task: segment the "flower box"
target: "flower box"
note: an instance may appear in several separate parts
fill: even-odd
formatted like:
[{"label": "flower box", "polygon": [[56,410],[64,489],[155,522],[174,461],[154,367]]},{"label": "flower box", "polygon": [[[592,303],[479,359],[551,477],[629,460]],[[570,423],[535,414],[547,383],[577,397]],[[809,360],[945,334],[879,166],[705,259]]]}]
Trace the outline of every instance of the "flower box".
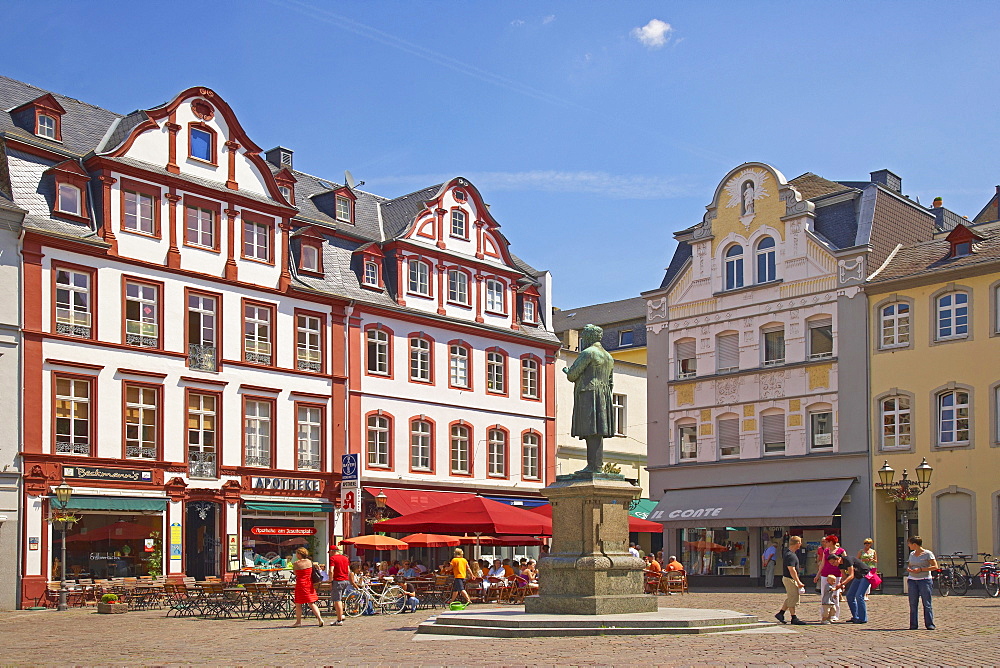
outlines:
[{"label": "flower box", "polygon": [[101,614],[121,614],[128,611],[128,607],[127,603],[115,602],[97,602],[97,612]]}]

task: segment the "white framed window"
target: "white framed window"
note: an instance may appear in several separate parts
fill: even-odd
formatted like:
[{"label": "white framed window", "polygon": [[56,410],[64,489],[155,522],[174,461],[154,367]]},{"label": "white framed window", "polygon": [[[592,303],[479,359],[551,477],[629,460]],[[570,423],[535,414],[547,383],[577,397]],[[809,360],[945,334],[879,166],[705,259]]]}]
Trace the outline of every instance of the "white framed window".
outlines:
[{"label": "white framed window", "polygon": [[810,446],[812,450],[831,450],[833,447],[833,412],[827,411],[810,412],[809,417],[809,422]]},{"label": "white framed window", "polygon": [[451,211],[451,221],[450,219],[451,236],[461,238],[467,238],[467,218],[465,212],[457,209]]},{"label": "white framed window", "polygon": [[910,341],[910,305],[905,302],[897,302],[883,306],[880,310],[880,347],[884,349],[908,346]]},{"label": "white framed window", "polygon": [[344,222],[351,222],[351,201],[349,198],[342,196],[336,196],[336,220]]},{"label": "white framed window", "polygon": [[537,323],[536,308],[534,300],[529,298],[525,298],[523,304],[523,321],[530,323]]},{"label": "white framed window", "polygon": [[124,213],[123,226],[125,230],[151,235],[155,234],[154,215],[155,198],[148,194],[130,190],[124,190]]},{"label": "white framed window", "polygon": [[308,271],[317,272],[321,272],[320,263],[320,257],[319,248],[311,244],[301,244],[301,269]]},{"label": "white framed window", "polygon": [[448,301],[464,305],[469,305],[469,287],[468,275],[462,271],[457,269],[450,269],[448,272],[448,282],[449,288],[448,297]]},{"label": "white framed window", "polygon": [[634,341],[634,330],[621,330],[619,333],[619,342],[618,340],[619,347],[623,347],[632,346]]},{"label": "white framed window", "polygon": [[322,372],[322,347],[321,343],[322,329],[322,321],[318,316],[296,315],[296,354],[297,368],[300,370],[318,372]]},{"label": "white framed window", "polygon": [[505,291],[503,282],[493,279],[486,280],[486,310],[495,313],[505,313]]},{"label": "white framed window", "polygon": [[287,202],[294,204],[291,188],[287,186],[278,186],[279,191]]},{"label": "white framed window", "polygon": [[271,403],[267,401],[259,401],[255,400],[245,402],[244,417],[245,466],[271,467],[271,436],[272,426]]},{"label": "white framed window", "polygon": [[786,421],[784,413],[776,412],[761,415],[761,431],[763,446],[763,451],[765,455],[772,454],[776,454],[785,452],[785,431]]},{"label": "white framed window", "polygon": [[89,273],[76,271],[64,268],[58,268],[55,272],[56,282],[55,299],[56,303],[55,328],[56,333],[89,338],[91,334],[91,277]]},{"label": "white framed window", "polygon": [[125,288],[125,344],[133,346],[151,348],[157,348],[159,343],[158,319],[159,315],[158,302],[158,288],[153,285],[131,281],[126,281]]},{"label": "white framed window", "polygon": [[763,333],[763,349],[764,354],[763,361],[763,366],[771,366],[783,364],[785,361],[785,341],[783,328],[766,329]]},{"label": "white framed window", "polygon": [[809,321],[808,326],[808,347],[809,359],[813,360],[827,358],[833,356],[833,345],[832,320],[828,319]]},{"label": "white framed window", "polygon": [[696,341],[693,339],[679,340],[675,344],[675,348],[677,371],[677,378],[682,379],[696,376],[697,370]]},{"label": "white framed window", "polygon": [[217,415],[216,411],[217,397],[211,394],[190,393],[188,397],[187,418],[189,476],[196,478],[215,478],[217,474],[216,445]]},{"label": "white framed window", "polygon": [[758,242],[756,253],[756,283],[763,283],[776,280],[775,240],[770,237],[765,237]]},{"label": "white framed window", "polygon": [[429,422],[422,420],[415,420],[411,422],[411,437],[410,441],[411,459],[411,469],[429,471],[431,470],[431,459],[432,455],[431,432],[432,428]]},{"label": "white framed window", "polygon": [[539,438],[537,434],[529,432],[522,435],[522,478],[535,480],[539,478]]},{"label": "white framed window", "polygon": [[365,285],[375,287],[379,287],[379,276],[378,265],[373,260],[365,260],[364,265],[364,276],[363,280]]},{"label": "white framed window", "polygon": [[322,409],[318,407],[299,406],[297,412],[297,469],[302,470],[320,471],[321,466],[322,420]]},{"label": "white framed window", "polygon": [[409,274],[408,291],[419,295],[430,296],[429,281],[430,270],[428,264],[424,261],[413,259],[408,260]]},{"label": "white framed window", "polygon": [[207,248],[214,248],[215,242],[215,212],[211,210],[192,206],[187,206],[186,211],[186,225],[185,240],[187,244]]},{"label": "white framed window", "polygon": [[126,402],[125,425],[126,457],[132,459],[156,459],[158,450],[158,393],[155,388],[132,385],[126,385]]},{"label": "white framed window", "polygon": [[721,458],[739,457],[741,452],[739,430],[739,418],[720,418],[718,421],[718,433],[719,453]]},{"label": "white framed window", "polygon": [[681,461],[697,459],[698,454],[697,433],[697,425],[693,423],[684,423],[678,425],[677,437],[679,460]]},{"label": "white framed window", "polygon": [[74,185],[65,183],[58,184],[57,199],[57,210],[61,212],[78,216],[82,215],[81,208],[81,189]]},{"label": "white framed window", "polygon": [[488,454],[488,469],[487,473],[489,477],[506,477],[506,463],[507,435],[503,430],[497,429],[490,429],[488,432],[487,444]]},{"label": "white framed window", "polygon": [[421,382],[431,382],[431,343],[426,339],[419,337],[410,337],[410,379]]},{"label": "white framed window", "polygon": [[450,385],[460,388],[468,388],[469,384],[469,351],[465,346],[456,344],[449,345],[449,381]]},{"label": "white framed window", "polygon": [[939,447],[951,447],[968,445],[970,441],[970,425],[971,409],[968,392],[960,390],[954,390],[938,394],[938,434],[937,443]]},{"label": "white framed window", "polygon": [[53,140],[57,140],[56,125],[56,121],[54,117],[43,114],[38,114],[37,119],[37,128],[36,135],[45,138]]},{"label": "white framed window", "polygon": [[936,339],[941,340],[967,337],[969,332],[969,295],[965,292],[954,292],[937,297],[937,318]]},{"label": "white framed window", "polygon": [[384,468],[390,466],[390,458],[389,444],[390,426],[388,418],[380,415],[373,415],[368,417],[367,424],[367,462],[369,466]]},{"label": "white framed window", "polygon": [[912,422],[910,398],[905,396],[894,396],[885,398],[880,401],[881,424],[882,424],[880,446],[882,450],[903,449],[909,449],[912,445]]},{"label": "white framed window", "polygon": [[530,358],[523,358],[521,361],[521,396],[524,398],[535,399],[539,398],[539,370],[537,361]]},{"label": "white framed window", "polygon": [[90,455],[91,427],[91,407],[90,403],[91,385],[89,380],[63,377],[55,377],[55,454]]},{"label": "white framed window", "polygon": [[740,288],[744,286],[744,270],[743,247],[737,244],[733,244],[725,253],[725,289],[730,290]]},{"label": "white framed window", "polygon": [[717,373],[731,373],[739,370],[740,364],[739,333],[731,333],[729,334],[719,334],[716,338],[717,368]]},{"label": "white framed window", "polygon": [[487,391],[493,393],[498,393],[502,394],[506,393],[506,357],[503,353],[492,351],[487,353]]},{"label": "white framed window", "polygon": [[366,336],[367,346],[367,371],[372,374],[389,375],[389,337],[388,333],[382,330],[374,329],[369,329]]},{"label": "white framed window", "polygon": [[214,297],[196,294],[188,294],[188,364],[190,368],[211,371],[216,370],[216,301]]},{"label": "white framed window", "polygon": [[468,427],[463,425],[454,425],[451,427],[450,440],[450,469],[452,473],[459,474],[469,474],[470,432]]},{"label": "white framed window", "polygon": [[627,436],[627,398],[625,394],[612,394],[612,404],[614,423],[614,435],[617,437],[623,437]]},{"label": "white framed window", "polygon": [[270,307],[252,304],[245,304],[244,309],[244,360],[248,362],[270,365],[272,361],[271,328],[272,311]]},{"label": "white framed window", "polygon": [[270,262],[270,226],[263,223],[247,220],[243,220],[243,255],[247,258],[264,262]]}]

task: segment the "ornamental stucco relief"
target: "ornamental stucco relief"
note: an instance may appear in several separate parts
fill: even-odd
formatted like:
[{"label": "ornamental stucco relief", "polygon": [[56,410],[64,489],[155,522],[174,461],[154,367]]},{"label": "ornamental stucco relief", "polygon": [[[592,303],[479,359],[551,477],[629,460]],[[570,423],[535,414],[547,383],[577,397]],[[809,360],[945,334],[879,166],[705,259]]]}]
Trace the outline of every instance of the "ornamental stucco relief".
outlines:
[{"label": "ornamental stucco relief", "polygon": [[648,300],[646,305],[647,307],[647,320],[658,320],[666,318],[667,314],[666,306],[667,302],[666,296],[661,298]]},{"label": "ornamental stucco relief", "polygon": [[740,381],[741,377],[722,378],[716,381],[716,398],[718,404],[732,404],[738,401]]},{"label": "ornamental stucco relief", "polygon": [[785,371],[776,371],[759,375],[760,395],[761,399],[774,399],[784,397],[784,391],[783,387],[785,375]]}]

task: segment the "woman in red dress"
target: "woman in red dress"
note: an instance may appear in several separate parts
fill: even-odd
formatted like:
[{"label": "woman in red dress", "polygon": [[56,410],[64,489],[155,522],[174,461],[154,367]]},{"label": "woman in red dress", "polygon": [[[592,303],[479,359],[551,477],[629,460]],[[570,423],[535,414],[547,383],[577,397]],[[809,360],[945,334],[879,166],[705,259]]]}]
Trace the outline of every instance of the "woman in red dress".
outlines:
[{"label": "woman in red dress", "polygon": [[312,581],[313,563],[309,558],[309,553],[306,548],[300,547],[295,551],[296,560],[293,564],[296,582],[295,583],[294,600],[295,604],[296,620],[292,627],[301,627],[302,615],[302,605],[308,603],[321,628],[324,623],[317,605],[318,596],[315,591],[314,585]]}]

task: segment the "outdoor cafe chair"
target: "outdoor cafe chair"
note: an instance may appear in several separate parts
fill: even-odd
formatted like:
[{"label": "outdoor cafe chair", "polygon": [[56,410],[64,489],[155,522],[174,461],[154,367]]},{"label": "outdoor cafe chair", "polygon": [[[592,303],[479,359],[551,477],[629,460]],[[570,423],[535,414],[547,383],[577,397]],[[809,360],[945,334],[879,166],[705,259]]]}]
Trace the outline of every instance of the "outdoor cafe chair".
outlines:
[{"label": "outdoor cafe chair", "polygon": [[169,605],[166,615],[168,618],[172,614],[177,617],[184,617],[195,616],[199,614],[200,610],[197,597],[190,594],[187,587],[182,583],[168,583],[164,585],[164,593],[168,597]]},{"label": "outdoor cafe chair", "polygon": [[661,589],[661,583],[664,575],[660,572],[644,570],[643,572],[644,582],[644,592],[648,594],[651,593],[659,593]]},{"label": "outdoor cafe chair", "polygon": [[683,594],[688,592],[688,585],[686,576],[683,572],[677,571],[672,571],[667,573],[665,577],[661,578],[660,586],[660,590],[667,594],[678,593]]}]

